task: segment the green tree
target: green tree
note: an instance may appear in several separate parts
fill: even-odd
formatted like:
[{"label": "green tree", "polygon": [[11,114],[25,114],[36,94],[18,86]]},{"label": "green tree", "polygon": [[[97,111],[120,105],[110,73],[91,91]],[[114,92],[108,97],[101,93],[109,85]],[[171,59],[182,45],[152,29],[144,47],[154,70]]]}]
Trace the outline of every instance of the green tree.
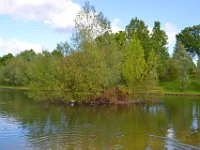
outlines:
[{"label": "green tree", "polygon": [[154,22],[154,26],[152,30],[151,36],[152,48],[155,52],[159,56],[161,61],[167,60],[169,57],[169,53],[168,53],[166,45],[167,45],[167,36],[164,30],[161,30],[161,26],[159,21],[155,21],[157,22]]},{"label": "green tree", "polygon": [[199,56],[200,54],[200,25],[195,25],[197,26],[187,27],[184,29],[176,36],[178,42],[179,40],[184,46],[187,52],[188,52],[194,56],[195,55]]},{"label": "green tree", "polygon": [[144,51],[141,45],[139,40],[137,38],[133,38],[127,45],[125,48],[126,51],[124,61],[121,68],[123,76],[125,80],[128,87],[134,91],[132,92],[136,92],[141,89],[137,88],[140,86],[145,77],[145,73],[147,65],[145,61],[144,55]]},{"label": "green tree", "polygon": [[21,57],[19,58],[13,58],[13,59],[9,61],[9,63],[5,65],[1,68],[0,75],[0,80],[1,84],[6,85],[16,86],[20,86],[24,85],[28,82],[27,79],[26,73],[25,73],[27,69],[27,62],[23,59]]},{"label": "green tree", "polygon": [[151,44],[152,48],[158,56],[159,58],[159,64],[157,68],[158,76],[160,81],[166,80],[165,79],[166,76],[167,78],[167,74],[164,74],[168,71],[166,71],[167,67],[167,61],[169,58],[169,56],[166,45],[167,45],[167,36],[164,30],[161,30],[160,22],[156,21],[155,23],[154,21],[154,26],[152,30],[151,37]]},{"label": "green tree", "polygon": [[0,58],[0,66],[5,65],[13,58],[15,57],[10,53],[6,55],[4,55],[4,56]]},{"label": "green tree", "polygon": [[4,60],[4,64],[1,69],[0,74],[0,80],[1,84],[7,85],[18,86],[26,86],[28,85],[30,81],[27,74],[27,70],[29,63],[33,60],[36,55],[36,54],[32,49],[30,50],[26,50],[16,55],[15,57],[10,54],[6,55],[5,54]]},{"label": "green tree", "polygon": [[197,64],[197,72],[199,78],[200,76],[200,59],[198,59]]},{"label": "green tree", "polygon": [[67,58],[66,57],[65,70],[65,76],[63,88],[63,92],[65,95],[63,96],[65,100],[70,101],[68,100],[82,101],[93,100],[98,96],[108,87],[109,83],[109,78],[108,69],[104,58],[103,57],[101,52],[91,45],[90,50],[89,48],[84,50],[85,51],[76,52],[71,55]]},{"label": "green tree", "polygon": [[67,41],[63,43],[63,42],[58,43],[56,47],[53,51],[52,54],[55,55],[61,55],[65,56],[68,55],[73,51],[69,43]]},{"label": "green tree", "polygon": [[108,32],[105,33],[105,34],[96,38],[96,43],[98,48],[102,54],[105,60],[107,67],[109,71],[109,77],[110,85],[117,85],[120,81],[120,68],[122,60],[122,51],[119,50],[119,46],[115,38],[115,34],[111,34]]},{"label": "green tree", "polygon": [[[179,68],[176,62],[177,61],[171,58],[169,58],[166,62],[163,69],[158,69],[158,71],[160,71],[158,74],[160,82],[167,81],[171,81],[175,80],[179,78]],[[161,67],[160,63],[159,66],[160,67]]]},{"label": "green tree", "polygon": [[32,49],[28,50],[25,50],[18,54],[17,55],[16,57],[19,58],[19,57],[23,59],[28,62],[32,61],[36,55],[35,51]]},{"label": "green tree", "polygon": [[29,96],[34,98],[38,100],[49,100],[50,103],[51,101],[52,100],[59,100],[61,97],[59,91],[60,82],[59,79],[60,69],[59,71],[60,63],[60,59],[56,58],[58,57],[53,57],[52,54],[46,51],[45,50],[42,54],[38,54],[30,64],[28,68],[28,74],[30,81],[31,81],[29,86],[31,90],[29,93]]},{"label": "green tree", "polygon": [[137,18],[135,18],[130,21],[129,25],[127,25],[125,30],[127,38],[131,40],[132,40],[133,37],[135,37],[139,39],[142,47],[144,51],[145,58],[147,59],[149,53],[152,49],[151,45],[151,41],[149,33],[148,27],[149,26],[145,25],[144,21],[140,20]]},{"label": "green tree", "polygon": [[173,58],[178,66],[179,74],[179,78],[181,82],[180,88],[181,90],[182,91],[186,90],[188,83],[188,69],[191,65],[193,63],[191,57],[188,55],[184,46],[181,42],[178,41],[176,44],[175,50],[173,56]]},{"label": "green tree", "polygon": [[116,33],[115,34],[115,39],[117,43],[118,46],[117,46],[120,51],[123,51],[125,45],[127,38],[126,40],[126,35],[125,31],[120,31]]},{"label": "green tree", "polygon": [[130,89],[134,92],[132,93],[139,92],[146,92],[156,87],[157,87],[157,71],[156,71],[158,63],[158,58],[157,54],[153,51],[150,51],[147,60],[145,59],[144,55],[144,51],[141,45],[139,40],[137,38],[133,38],[130,42],[125,45],[127,45],[125,48],[126,52],[125,53],[124,61],[121,67],[122,73],[128,87]]}]

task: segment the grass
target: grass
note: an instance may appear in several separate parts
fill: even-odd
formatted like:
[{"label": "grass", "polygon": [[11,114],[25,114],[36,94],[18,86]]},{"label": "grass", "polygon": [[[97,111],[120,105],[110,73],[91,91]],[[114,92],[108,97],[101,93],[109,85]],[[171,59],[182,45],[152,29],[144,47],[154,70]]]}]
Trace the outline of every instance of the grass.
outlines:
[{"label": "grass", "polygon": [[161,88],[164,89],[165,92],[170,93],[192,93],[190,94],[195,93],[200,93],[200,81],[196,79],[190,79],[187,87],[185,91],[181,91],[180,85],[180,81],[178,80],[163,82],[160,83]]},{"label": "grass", "polygon": [[4,85],[0,85],[0,89],[7,90],[28,90],[29,88],[28,87],[18,86],[10,86]]},{"label": "grass", "polygon": [[[160,87],[158,91],[163,91],[165,93],[181,93],[196,94],[200,94],[200,80],[196,79],[189,79],[189,82],[187,87],[185,91],[181,91],[180,85],[180,81],[178,80],[169,81],[165,82],[160,82]],[[0,89],[7,90],[26,90],[30,89],[28,87],[20,86],[10,86],[0,85]]]}]

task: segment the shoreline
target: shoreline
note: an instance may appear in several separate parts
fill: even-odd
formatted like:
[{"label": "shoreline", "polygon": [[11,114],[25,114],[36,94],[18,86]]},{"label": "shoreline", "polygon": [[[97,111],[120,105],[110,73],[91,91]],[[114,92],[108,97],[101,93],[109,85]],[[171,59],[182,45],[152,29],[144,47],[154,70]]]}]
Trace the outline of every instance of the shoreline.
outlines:
[{"label": "shoreline", "polygon": [[184,93],[179,92],[181,93],[176,92],[178,93],[172,92],[167,92],[165,93],[166,92],[159,94],[161,93],[137,93],[137,95],[142,95],[157,96],[175,96],[179,97],[177,96],[188,97],[200,97],[200,93],[194,93],[190,92],[192,93],[187,92],[189,93],[182,92]]},{"label": "shoreline", "polygon": [[[196,97],[200,97],[200,91],[199,93],[195,92],[194,93],[192,92],[164,92],[160,93],[148,92],[150,93],[146,92],[148,93],[136,93],[136,95],[142,95],[157,96],[189,96],[194,97],[192,96]],[[0,86],[0,90],[5,91],[3,90],[14,91],[29,91],[31,90],[27,87],[22,87],[6,86]]]},{"label": "shoreline", "polygon": [[[138,105],[150,103],[159,103],[158,97],[164,97],[162,96],[173,97],[200,97],[200,93],[184,92],[180,93],[170,92],[161,92],[163,93],[154,92],[148,93],[137,93],[134,95],[139,96],[139,95],[144,96],[149,96],[151,97],[150,99],[146,98],[142,99],[136,99],[134,100],[129,97],[129,99],[127,96],[126,100],[120,100],[120,98],[118,98],[114,101],[108,99],[103,97],[100,97],[100,98],[93,101],[85,101],[81,102],[73,101],[65,102],[61,100],[41,101],[36,101],[42,104],[58,105],[71,106],[124,106],[132,104]],[[21,91],[25,92],[30,91],[30,89],[26,87],[19,87],[5,86],[0,86],[0,91]],[[151,96],[157,96],[157,98],[152,98]]]},{"label": "shoreline", "polygon": [[30,89],[26,87],[14,87],[10,86],[9,88],[9,86],[5,86],[4,88],[4,86],[0,86],[0,91],[29,91]]}]

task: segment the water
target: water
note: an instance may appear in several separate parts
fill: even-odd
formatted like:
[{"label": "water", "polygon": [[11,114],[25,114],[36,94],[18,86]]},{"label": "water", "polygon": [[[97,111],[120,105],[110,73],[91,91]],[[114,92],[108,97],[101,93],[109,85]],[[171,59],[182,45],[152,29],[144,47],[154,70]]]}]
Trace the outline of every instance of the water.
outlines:
[{"label": "water", "polygon": [[162,102],[158,104],[145,105],[139,106],[134,105],[123,107],[67,107],[39,104],[34,102],[21,92],[4,91],[0,91],[0,150],[158,150],[167,149],[171,150],[178,149],[199,149],[200,145],[200,134],[199,130],[200,120],[200,98],[192,98],[172,97],[162,98]]}]

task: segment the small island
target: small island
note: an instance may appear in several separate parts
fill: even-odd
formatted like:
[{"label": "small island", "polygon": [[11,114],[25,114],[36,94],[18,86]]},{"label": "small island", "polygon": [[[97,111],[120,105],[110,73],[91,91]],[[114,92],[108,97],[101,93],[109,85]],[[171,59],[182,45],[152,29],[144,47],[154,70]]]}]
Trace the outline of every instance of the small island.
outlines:
[{"label": "small island", "polygon": [[[167,0],[163,1],[157,0],[126,0],[120,1],[86,0],[0,0],[0,137],[0,150],[166,150],[200,150],[200,21],[200,0],[188,1],[179,0],[173,1]],[[90,2],[96,4],[91,6]]]},{"label": "small island", "polygon": [[14,56],[10,53],[0,58],[0,84],[3,88],[7,85],[11,89],[22,86],[20,89],[27,89],[29,97],[39,101],[43,101],[54,104],[58,103],[65,104],[73,103],[80,104],[119,104],[139,102],[144,102],[143,96],[135,96],[151,93],[157,94],[170,93],[175,95],[178,93],[184,93],[196,95],[200,92],[200,60],[199,58],[196,65],[193,61],[193,56],[199,57],[199,48],[200,43],[199,38],[200,25],[185,28],[176,36],[177,42],[175,46],[173,55],[169,56],[167,44],[167,35],[165,31],[161,29],[161,22],[155,21],[151,31],[142,19],[135,18],[131,19],[130,23],[126,26],[125,30],[114,33],[111,30],[111,26],[109,20],[104,16],[102,12],[97,13],[93,5],[92,7],[87,1],[85,5],[78,14],[75,20],[75,26],[73,30],[71,41],[58,43],[56,48],[51,51],[45,50],[41,53],[37,53],[33,50],[26,50]]}]

